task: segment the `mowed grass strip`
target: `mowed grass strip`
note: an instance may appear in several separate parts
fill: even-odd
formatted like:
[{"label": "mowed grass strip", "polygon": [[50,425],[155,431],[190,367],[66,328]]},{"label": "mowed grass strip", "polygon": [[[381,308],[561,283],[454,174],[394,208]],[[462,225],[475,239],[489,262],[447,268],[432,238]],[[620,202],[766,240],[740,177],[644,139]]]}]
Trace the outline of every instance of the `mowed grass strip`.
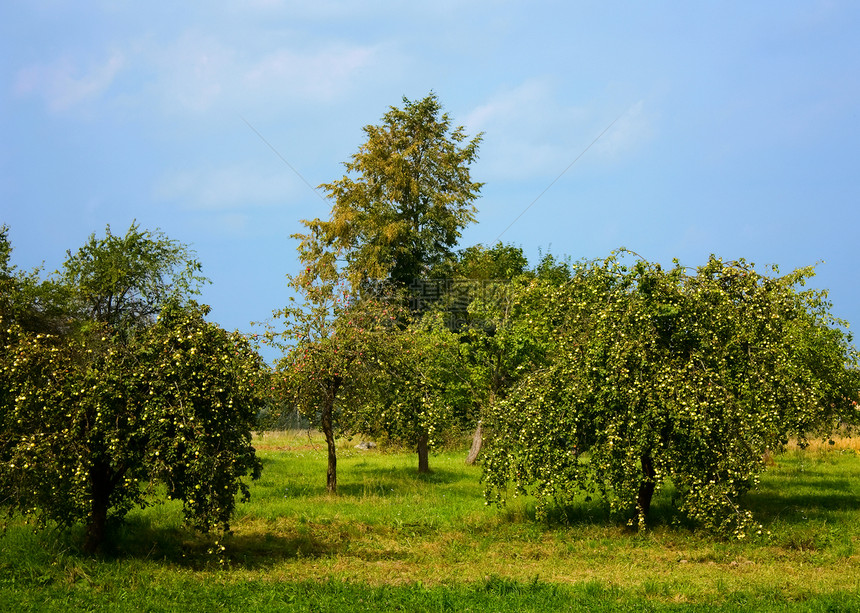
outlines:
[{"label": "mowed grass strip", "polygon": [[133,610],[142,602],[147,610],[186,609],[193,594],[195,610],[247,608],[265,610],[289,603],[300,610],[315,603],[352,610],[389,610],[379,605],[416,610],[538,610],[541,601],[597,610],[597,603],[610,603],[615,609],[668,610],[681,605],[715,610],[860,610],[860,457],[850,441],[803,450],[793,449],[778,457],[746,502],[764,525],[764,534],[746,542],[718,540],[685,524],[675,513],[670,486],[655,499],[653,528],[643,534],[632,533],[597,500],[554,511],[547,522],[535,521],[532,501],[520,498],[501,509],[483,504],[480,468],[464,466],[465,450],[434,454],[431,459],[432,475],[418,476],[416,454],[406,452],[358,451],[346,440],[340,445],[338,496],[325,491],[325,450],[321,439],[302,433],[270,433],[255,441],[265,464],[263,477],[252,485],[252,502],[240,506],[223,561],[207,553],[212,541],[182,529],[179,505],[170,503],[134,512],[117,534],[119,554],[100,560],[87,559],[75,551],[79,533],[32,532],[23,526],[14,525],[0,542],[0,610],[55,610],[61,607]]}]

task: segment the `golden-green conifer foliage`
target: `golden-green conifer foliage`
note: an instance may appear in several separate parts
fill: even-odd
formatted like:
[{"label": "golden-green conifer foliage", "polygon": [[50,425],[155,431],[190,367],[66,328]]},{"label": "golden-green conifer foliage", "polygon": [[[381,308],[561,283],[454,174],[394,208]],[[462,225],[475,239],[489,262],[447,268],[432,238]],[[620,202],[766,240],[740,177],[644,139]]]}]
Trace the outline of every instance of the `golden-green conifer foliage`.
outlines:
[{"label": "golden-green conifer foliage", "polygon": [[464,227],[475,220],[475,206],[482,184],[471,179],[470,166],[477,158],[481,134],[469,139],[463,127],[451,128],[451,121],[433,92],[417,102],[403,98],[403,108],[391,107],[379,124],[364,127],[367,140],[345,165],[347,172],[342,178],[320,186],[334,202],[329,220],[303,220],[310,233],[295,236],[306,243],[316,243],[324,248],[345,254],[349,279],[355,285],[367,279],[386,279],[405,285],[427,274],[436,265],[450,256]]}]

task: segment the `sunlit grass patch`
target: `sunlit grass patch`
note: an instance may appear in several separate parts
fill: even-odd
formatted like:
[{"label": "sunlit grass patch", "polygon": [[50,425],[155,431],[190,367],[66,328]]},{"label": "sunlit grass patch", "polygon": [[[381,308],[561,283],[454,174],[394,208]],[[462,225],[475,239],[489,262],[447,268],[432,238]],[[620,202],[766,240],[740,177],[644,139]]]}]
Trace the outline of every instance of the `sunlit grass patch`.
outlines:
[{"label": "sunlit grass patch", "polygon": [[860,433],[855,433],[854,437],[843,434],[839,434],[828,437],[811,438],[807,442],[805,447],[801,447],[796,440],[789,441],[787,448],[788,451],[796,451],[801,450],[808,453],[812,452],[826,455],[835,452],[841,453],[852,452],[860,455]]},{"label": "sunlit grass patch", "polygon": [[339,444],[339,495],[332,496],[325,491],[325,451],[320,439],[303,432],[268,434],[254,439],[265,466],[261,480],[251,483],[252,502],[239,505],[224,557],[207,554],[213,538],[198,535],[182,527],[181,506],[175,502],[134,511],[117,533],[119,553],[100,559],[86,558],[77,551],[80,533],[36,533],[14,524],[0,546],[0,609],[103,609],[106,603],[125,602],[153,610],[264,610],[287,606],[304,610],[349,597],[349,610],[389,610],[400,606],[413,609],[468,610],[482,604],[492,610],[544,610],[548,608],[656,610],[683,604],[710,610],[850,610],[860,602],[860,456],[834,448],[788,450],[763,474],[761,486],[744,499],[764,526],[765,534],[745,541],[718,540],[691,525],[679,524],[668,486],[654,500],[655,519],[645,533],[636,533],[607,512],[600,499],[578,499],[538,521],[531,498],[516,498],[503,508],[484,505],[479,468],[464,465],[465,450],[445,451],[431,455],[432,475],[417,475],[417,459],[412,451],[356,450],[357,440]]}]

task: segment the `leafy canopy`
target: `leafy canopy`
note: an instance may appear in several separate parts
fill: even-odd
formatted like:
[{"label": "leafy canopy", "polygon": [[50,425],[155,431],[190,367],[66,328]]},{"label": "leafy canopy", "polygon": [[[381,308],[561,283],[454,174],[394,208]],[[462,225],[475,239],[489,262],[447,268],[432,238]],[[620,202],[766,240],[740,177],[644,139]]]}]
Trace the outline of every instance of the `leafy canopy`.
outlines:
[{"label": "leafy canopy", "polygon": [[159,231],[142,230],[137,223],[133,223],[124,236],[114,235],[108,225],[103,239],[91,234],[86,244],[74,253],[68,251],[60,276],[63,285],[74,289],[76,300],[86,319],[107,324],[116,330],[151,324],[161,308],[168,300],[198,293],[199,286],[208,280],[200,274],[201,266],[187,246],[168,238]]},{"label": "leafy canopy", "polygon": [[[259,475],[260,465],[250,444],[250,432],[263,405],[259,389],[264,365],[245,339],[204,320],[209,308],[186,300],[200,280],[199,265],[185,246],[133,225],[125,237],[92,238],[77,254],[71,254],[53,284],[64,289],[63,317],[67,324],[48,333],[23,325],[31,320],[17,314],[44,311],[41,305],[24,301],[38,293],[17,291],[16,308],[0,314],[0,368],[4,385],[0,389],[0,489],[7,512],[35,516],[41,524],[52,521],[64,526],[79,522],[86,523],[85,550],[98,551],[108,543],[108,519],[121,520],[133,506],[149,504],[155,483],[165,484],[168,497],[183,500],[187,522],[197,528],[227,528],[237,493],[248,494],[241,477]],[[29,279],[18,278],[16,287],[33,286]]]},{"label": "leafy canopy", "polygon": [[43,280],[39,278],[39,269],[28,272],[18,270],[11,262],[12,246],[9,236],[9,226],[0,225],[0,316],[6,319],[7,323],[16,323],[28,331],[41,332],[61,332],[67,330],[69,326],[68,308],[70,297],[67,288],[53,279]]},{"label": "leafy canopy", "polygon": [[241,335],[231,334],[204,320],[205,307],[169,305],[163,309],[157,322],[122,344],[24,334],[18,327],[3,327],[1,366],[10,397],[0,403],[0,483],[9,511],[33,515],[43,524],[51,519],[64,527],[80,521],[88,524],[87,549],[101,549],[107,538],[104,522],[109,516],[120,520],[133,506],[150,504],[155,483],[165,483],[168,498],[183,500],[186,520],[197,529],[228,528],[237,492],[249,496],[241,476],[259,476],[260,465],[250,444],[250,433],[262,404],[259,393],[261,367],[260,358]]},{"label": "leafy canopy", "polygon": [[[396,349],[393,341],[399,332],[396,323],[402,313],[396,303],[386,303],[373,296],[359,297],[338,269],[334,259],[316,260],[300,247],[300,259],[309,265],[297,276],[288,275],[289,286],[297,293],[286,307],[274,313],[275,318],[283,322],[283,329],[270,329],[267,340],[283,351],[284,355],[277,365],[273,380],[281,411],[295,410],[325,434],[328,450],[327,489],[334,494],[337,488],[337,463],[335,438],[352,431],[361,408],[368,403],[372,403],[384,357]],[[276,420],[283,415],[276,413],[271,416]]]},{"label": "leafy canopy", "polygon": [[403,108],[391,107],[380,125],[369,125],[363,129],[368,138],[345,166],[348,173],[340,179],[321,186],[334,201],[329,220],[304,220],[310,233],[296,235],[300,240],[315,245],[318,259],[326,256],[326,250],[332,249],[346,256],[348,279],[357,286],[366,279],[387,279],[403,286],[427,275],[430,269],[451,256],[462,228],[475,220],[474,200],[478,197],[482,184],[471,180],[469,167],[476,160],[481,135],[468,140],[463,127],[451,128],[451,122],[434,93],[418,101],[403,100]]},{"label": "leafy canopy", "polygon": [[679,265],[669,271],[641,260],[630,267],[615,255],[603,261],[574,266],[572,279],[552,292],[537,284],[519,297],[534,325],[549,326],[554,343],[546,366],[530,373],[491,414],[487,421],[495,436],[484,466],[489,498],[502,502],[509,482],[520,492],[532,491],[543,509],[554,500],[565,504],[579,491],[604,494],[611,508],[632,514],[643,527],[653,495],[669,478],[680,493],[680,510],[710,529],[743,537],[756,525],[741,505],[743,493],[756,484],[766,450],[778,450],[790,438],[829,432],[842,423],[857,423],[857,357],[849,337],[832,317],[824,293],[802,288],[814,271],[808,267],[783,276],[761,274],[745,261],[725,262],[714,258],[691,274]]},{"label": "leafy canopy", "polygon": [[362,431],[375,436],[382,436],[391,441],[418,447],[419,472],[429,472],[429,449],[437,445],[445,433],[455,432],[462,427],[473,399],[460,353],[460,344],[457,335],[450,331],[441,313],[427,313],[419,320],[412,321],[389,337],[389,344],[395,350],[386,352],[381,362],[382,369],[375,381],[377,403],[368,407],[372,410],[365,418]]}]

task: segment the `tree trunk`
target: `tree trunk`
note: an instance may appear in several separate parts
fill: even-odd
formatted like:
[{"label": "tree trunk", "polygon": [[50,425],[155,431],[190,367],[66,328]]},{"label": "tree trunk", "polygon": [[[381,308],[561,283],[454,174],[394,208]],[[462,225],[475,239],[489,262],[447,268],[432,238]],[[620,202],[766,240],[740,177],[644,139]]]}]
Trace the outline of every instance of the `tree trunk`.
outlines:
[{"label": "tree trunk", "polygon": [[648,515],[652,499],[656,484],[655,480],[656,472],[653,465],[653,460],[647,455],[641,456],[641,464],[643,472],[643,480],[640,485],[637,500],[637,505],[643,517]]},{"label": "tree trunk", "polygon": [[326,404],[323,410],[321,422],[322,429],[324,433],[327,445],[328,458],[327,481],[327,491],[332,494],[336,494],[337,484],[337,462],[335,442],[332,414],[333,410],[333,402]]},{"label": "tree trunk", "polygon": [[428,446],[429,438],[426,433],[422,433],[419,437],[417,446],[418,454],[418,464],[419,462],[418,470],[419,474],[426,474],[430,472],[429,463],[429,451]]},{"label": "tree trunk", "polygon": [[85,539],[83,545],[84,553],[94,554],[103,552],[106,540],[107,520],[111,490],[111,479],[109,467],[103,462],[97,462],[90,470],[91,504],[91,509],[85,533]]},{"label": "tree trunk", "polygon": [[474,465],[481,450],[483,438],[482,433],[482,422],[479,420],[477,427],[473,435],[471,447],[466,462],[467,465]]}]

